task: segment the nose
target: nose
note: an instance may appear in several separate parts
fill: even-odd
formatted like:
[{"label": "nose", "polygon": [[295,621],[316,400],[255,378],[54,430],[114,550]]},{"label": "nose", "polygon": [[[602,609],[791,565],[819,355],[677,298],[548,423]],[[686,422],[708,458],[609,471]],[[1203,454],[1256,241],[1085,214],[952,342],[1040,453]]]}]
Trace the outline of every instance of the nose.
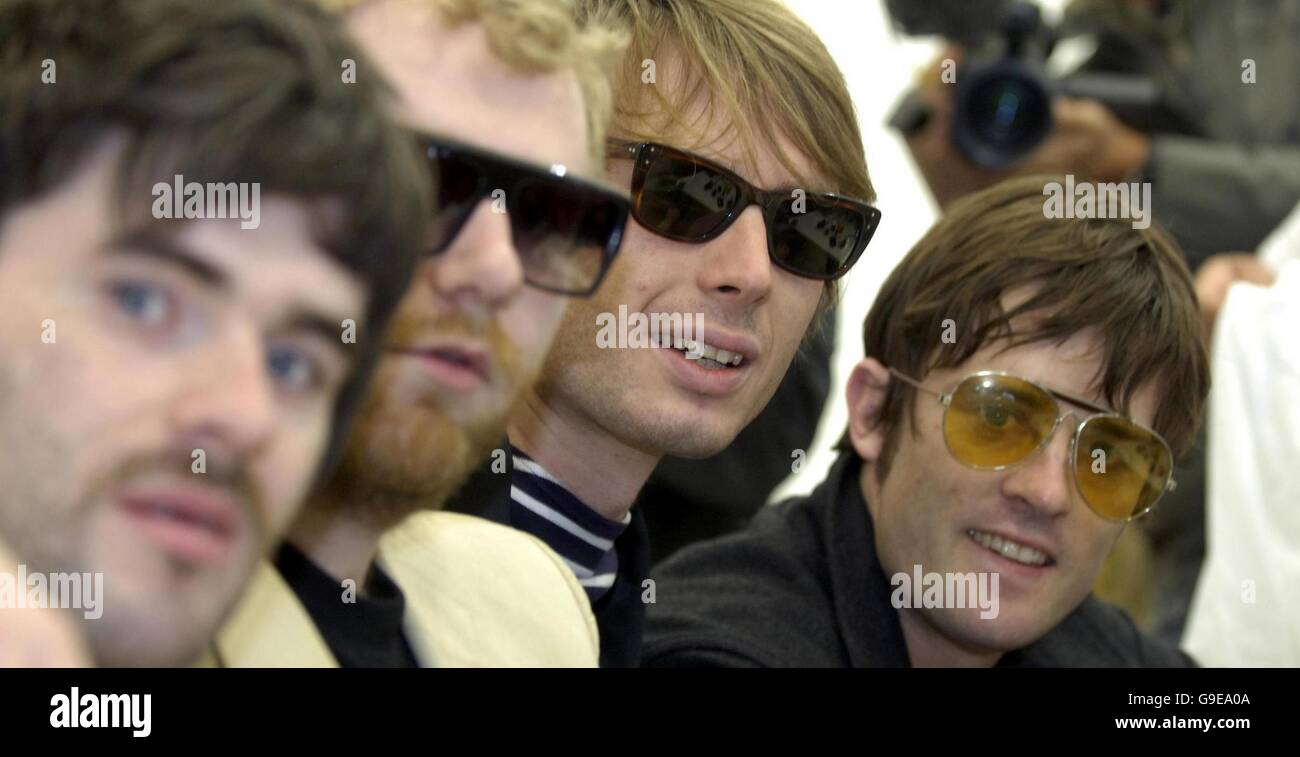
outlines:
[{"label": "nose", "polygon": [[199,354],[187,365],[188,373],[183,390],[176,393],[171,415],[174,432],[197,449],[202,449],[210,466],[254,456],[266,445],[275,432],[279,420],[275,389],[268,372],[266,348],[259,334],[250,329],[249,333],[232,337],[220,345]]},{"label": "nose", "polygon": [[472,303],[494,309],[501,307],[515,297],[523,285],[524,275],[519,256],[514,245],[507,207],[508,198],[483,200],[474,210],[471,216],[445,250],[428,260],[421,269],[421,276],[440,296],[462,306]]},{"label": "nose", "polygon": [[1032,457],[1010,471],[1003,480],[1003,493],[1039,517],[1058,517],[1068,511],[1072,503],[1073,486],[1067,469],[1071,462],[1068,458],[1073,431],[1077,424],[1077,419],[1071,414],[1067,414],[1056,427],[1046,445],[1035,453]]},{"label": "nose", "polygon": [[765,222],[761,209],[751,204],[722,235],[704,244],[701,252],[703,261],[697,277],[702,290],[726,301],[744,305],[751,305],[761,301],[769,295],[772,282],[772,266],[768,253]]}]

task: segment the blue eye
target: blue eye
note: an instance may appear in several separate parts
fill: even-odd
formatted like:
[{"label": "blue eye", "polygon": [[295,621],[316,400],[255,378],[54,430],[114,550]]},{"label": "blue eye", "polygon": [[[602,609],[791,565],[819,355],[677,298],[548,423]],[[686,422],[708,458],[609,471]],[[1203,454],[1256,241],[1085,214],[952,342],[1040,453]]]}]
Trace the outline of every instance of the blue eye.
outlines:
[{"label": "blue eye", "polygon": [[283,385],[291,391],[302,391],[312,389],[321,383],[321,371],[313,358],[301,350],[285,347],[274,347],[268,353],[267,360],[268,370],[277,384]]},{"label": "blue eye", "polygon": [[160,287],[136,282],[123,282],[113,286],[112,291],[117,308],[131,319],[150,326],[156,326],[166,322],[172,314],[172,304],[167,294]]}]

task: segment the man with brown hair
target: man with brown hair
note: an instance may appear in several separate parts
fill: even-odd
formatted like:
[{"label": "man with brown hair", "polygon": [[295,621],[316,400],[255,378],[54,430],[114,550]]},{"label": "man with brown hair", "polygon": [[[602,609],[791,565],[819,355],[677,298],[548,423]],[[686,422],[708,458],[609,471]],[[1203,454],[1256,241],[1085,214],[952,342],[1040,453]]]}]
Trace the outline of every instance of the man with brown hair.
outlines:
[{"label": "man with brown hair", "polygon": [[1191,278],[1175,244],[1157,227],[1138,229],[1122,219],[1045,218],[1044,195],[1056,176],[1015,179],[961,199],[918,243],[887,279],[864,324],[865,355],[848,381],[849,424],[838,461],[817,491],[766,510],[741,534],[685,550],[663,567],[648,626],[645,662],[665,666],[1031,666],[1186,665],[1189,658],[1140,634],[1127,615],[1088,596],[1104,559],[1129,520],[1145,515],[1172,485],[1172,460],[1193,438],[1208,388],[1208,368]]},{"label": "man with brown hair", "polygon": [[[194,661],[249,579],[259,559],[287,528],[333,442],[341,438],[388,319],[407,284],[426,219],[429,185],[409,137],[386,117],[383,87],[353,87],[340,80],[338,61],[359,56],[330,17],[298,3],[245,0],[196,4],[185,0],[5,0],[0,9],[0,364],[0,664],[186,665]],[[74,587],[24,607],[10,591],[27,592],[30,585]]]},{"label": "man with brown hair", "polygon": [[[854,110],[841,73],[819,38],[787,8],[774,0],[583,0],[581,15],[629,32],[631,45],[616,73],[615,108],[606,172],[612,183],[631,189],[634,220],[618,262],[597,296],[571,305],[537,384],[510,419],[511,471],[478,477],[457,505],[538,536],[563,557],[585,588],[600,627],[602,666],[638,664],[646,603],[653,600],[644,519],[633,500],[663,456],[703,457],[719,453],[763,410],[782,380],[818,311],[833,298],[836,282],[862,254],[879,220]],[[693,322],[701,333],[669,328],[648,339],[636,339],[633,322]],[[605,328],[617,324],[628,328],[617,340]]]}]

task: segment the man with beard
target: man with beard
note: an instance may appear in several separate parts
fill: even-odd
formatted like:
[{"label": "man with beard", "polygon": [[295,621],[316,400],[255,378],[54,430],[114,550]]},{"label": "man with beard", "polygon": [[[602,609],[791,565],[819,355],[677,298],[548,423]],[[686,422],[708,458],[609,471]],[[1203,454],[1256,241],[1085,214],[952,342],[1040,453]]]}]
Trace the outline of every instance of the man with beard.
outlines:
[{"label": "man with beard", "polygon": [[[292,520],[364,380],[385,323],[409,281],[430,192],[408,136],[386,119],[381,89],[344,85],[337,61],[359,57],[329,16],[296,3],[243,0],[200,4],[177,0],[11,0],[0,7],[0,350],[0,665],[184,665],[194,663],[262,557]],[[93,610],[32,595],[37,578],[81,581],[78,605],[95,591]],[[342,323],[351,323],[352,340],[339,338]]]},{"label": "man with beard", "polygon": [[538,370],[568,299],[594,292],[618,247],[628,210],[626,198],[578,174],[597,174],[610,102],[603,61],[617,50],[611,35],[577,28],[571,3],[561,0],[504,3],[470,0],[367,0],[330,4],[345,12],[345,23],[399,92],[399,118],[422,134],[439,176],[441,206],[432,223],[433,248],[401,304],[376,376],[337,470],[315,491],[284,546],[215,644],[220,664],[373,667],[595,664],[598,645],[589,607],[566,565],[538,540],[480,519],[435,511],[500,438],[508,412]]}]

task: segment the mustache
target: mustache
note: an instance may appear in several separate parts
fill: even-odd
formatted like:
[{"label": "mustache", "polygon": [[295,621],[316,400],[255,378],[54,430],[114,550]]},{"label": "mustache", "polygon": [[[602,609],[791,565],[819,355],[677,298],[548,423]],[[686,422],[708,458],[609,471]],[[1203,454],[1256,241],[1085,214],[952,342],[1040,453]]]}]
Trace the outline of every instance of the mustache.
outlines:
[{"label": "mustache", "polygon": [[91,499],[106,496],[113,490],[129,484],[135,480],[156,475],[169,480],[179,480],[202,488],[220,490],[236,502],[254,524],[259,537],[268,533],[270,526],[267,521],[268,499],[249,473],[246,461],[221,454],[204,451],[202,472],[195,472],[194,452],[203,449],[200,445],[186,449],[176,449],[133,455],[117,465],[91,483],[87,490]]},{"label": "mustache", "polygon": [[489,314],[473,314],[458,310],[429,316],[404,316],[400,311],[392,320],[385,339],[385,345],[390,348],[411,346],[434,339],[465,339],[481,342],[487,349],[494,375],[510,379],[517,386],[521,380],[522,362],[521,350],[506,333],[498,321]]}]

